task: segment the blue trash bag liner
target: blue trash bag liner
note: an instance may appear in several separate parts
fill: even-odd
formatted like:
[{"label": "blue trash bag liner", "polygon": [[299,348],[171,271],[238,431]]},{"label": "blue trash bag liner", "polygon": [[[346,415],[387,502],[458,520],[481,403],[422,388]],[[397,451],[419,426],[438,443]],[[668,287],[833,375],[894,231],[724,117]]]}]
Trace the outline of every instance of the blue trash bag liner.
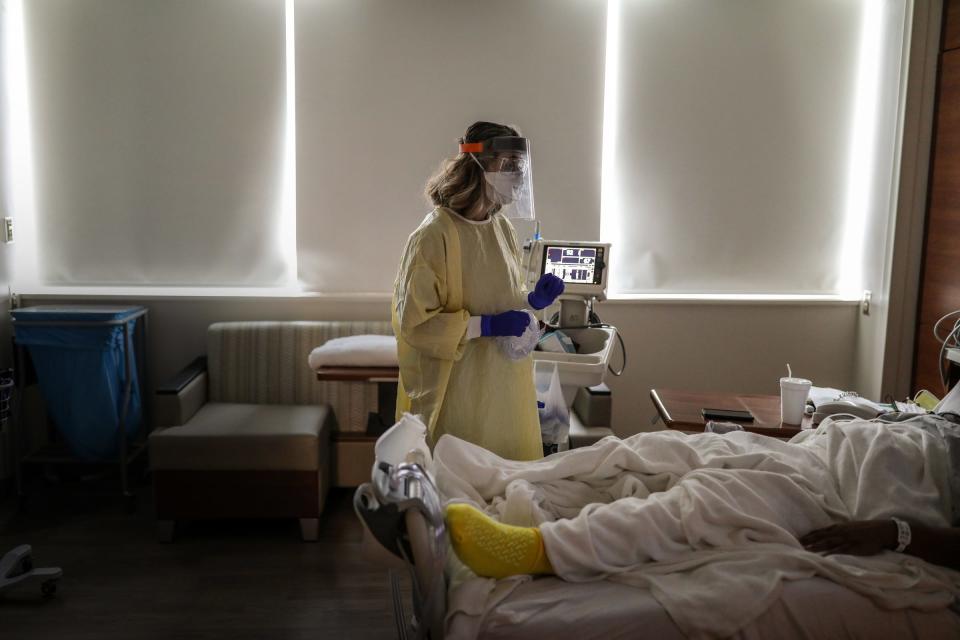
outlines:
[{"label": "blue trash bag liner", "polygon": [[[27,347],[32,359],[45,405],[64,440],[76,456],[87,461],[112,461],[119,453],[119,427],[124,398],[126,350],[133,350],[133,335],[135,320],[127,321],[129,340],[125,346],[123,325],[87,327],[15,326],[17,342]],[[128,440],[137,434],[142,422],[141,394],[134,360],[131,364],[132,387],[125,423]]]}]

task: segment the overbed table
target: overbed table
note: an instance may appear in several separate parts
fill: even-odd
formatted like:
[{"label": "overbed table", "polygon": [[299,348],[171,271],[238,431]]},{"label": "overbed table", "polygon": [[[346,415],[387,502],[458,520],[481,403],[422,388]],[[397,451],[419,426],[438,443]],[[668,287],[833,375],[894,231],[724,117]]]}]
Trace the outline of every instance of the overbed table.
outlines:
[{"label": "overbed table", "polygon": [[801,426],[783,424],[780,419],[780,396],[774,395],[738,394],[718,392],[697,392],[669,389],[651,389],[650,397],[660,416],[667,428],[689,432],[703,432],[706,422],[701,413],[701,409],[749,410],[755,418],[754,422],[738,422],[746,431],[769,436],[788,439],[797,434],[802,428],[812,428],[812,416],[805,415]]}]

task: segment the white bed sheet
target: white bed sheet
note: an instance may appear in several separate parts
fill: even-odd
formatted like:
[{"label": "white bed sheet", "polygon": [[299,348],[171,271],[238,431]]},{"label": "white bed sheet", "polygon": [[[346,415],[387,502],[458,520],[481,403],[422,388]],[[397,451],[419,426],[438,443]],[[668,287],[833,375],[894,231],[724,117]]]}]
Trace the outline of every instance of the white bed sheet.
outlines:
[{"label": "white bed sheet", "polygon": [[[958,574],[900,554],[889,553],[870,558],[814,555],[800,548],[791,529],[767,547],[752,539],[735,548],[707,549],[628,566],[628,572],[608,571],[607,581],[572,580],[581,584],[555,586],[548,598],[538,590],[550,588],[551,581],[519,578],[495,581],[475,577],[451,557],[447,630],[450,638],[498,637],[494,630],[510,625],[520,630],[502,637],[535,637],[548,632],[584,640],[592,618],[605,638],[618,629],[658,629],[651,637],[680,637],[679,629],[701,637],[725,637],[740,629],[741,638],[786,637],[939,637],[912,631],[935,619],[934,629],[948,629],[947,637],[960,638],[953,614],[946,608],[960,591]],[[669,488],[655,484],[665,474],[674,480],[674,488],[705,474],[689,470],[710,467],[712,475],[736,476],[727,470],[742,467],[753,473],[761,470],[767,485],[788,473],[815,490],[789,493],[741,479],[735,486],[752,495],[769,488],[778,511],[770,522],[790,522],[809,495],[825,502],[824,511],[836,511],[836,520],[877,518],[892,509],[940,527],[947,523],[950,509],[946,455],[935,432],[897,425],[847,424],[842,429],[826,426],[804,436],[812,442],[799,446],[743,433],[722,437],[709,434],[692,439],[673,433],[646,434],[621,441],[606,439],[593,446],[533,463],[513,463],[446,435],[434,450],[434,468],[443,497],[474,502],[502,521],[528,527],[576,517],[582,510],[644,492],[670,496]],[[630,523],[617,529],[627,551],[657,542],[667,529]],[[822,598],[814,593],[800,603],[779,597],[819,574],[833,579]],[[607,544],[587,531],[570,545],[571,556],[597,557],[597,545]],[[764,629],[767,618],[795,628],[792,636]],[[557,629],[543,629],[542,611],[556,611]],[[688,517],[686,535],[711,530]],[[526,610],[524,597],[514,601],[514,593],[531,595],[534,605]],[[650,588],[657,594],[650,610],[636,594],[652,598]],[[715,526],[741,532],[740,520]],[[684,562],[707,559],[706,572]],[[817,521],[794,528],[799,532],[827,524]],[[860,602],[863,621],[847,616]],[[646,532],[645,538],[630,538],[636,528]],[[592,588],[606,596],[591,600]],[[835,616],[820,615],[834,605]],[[755,623],[763,630],[749,636]],[[714,515],[720,498],[710,503]],[[827,472],[824,458],[833,460]],[[801,496],[790,503],[784,496]],[[769,466],[782,461],[783,469]],[[809,620],[802,614],[816,612]]]},{"label": "white bed sheet", "polygon": [[[514,640],[536,638],[555,640],[607,640],[634,639],[681,640],[685,637],[648,590],[605,581],[573,584],[554,578],[544,578],[523,583],[485,616],[481,624],[479,637],[483,640]],[[880,609],[865,597],[825,579],[813,578],[784,583],[781,597],[763,614],[733,637],[737,640],[824,640],[846,640],[907,639],[944,640],[960,638],[960,616],[948,609],[929,612],[910,610],[891,611]],[[472,628],[476,621],[453,619],[448,627],[448,639],[459,637],[460,625]]]}]

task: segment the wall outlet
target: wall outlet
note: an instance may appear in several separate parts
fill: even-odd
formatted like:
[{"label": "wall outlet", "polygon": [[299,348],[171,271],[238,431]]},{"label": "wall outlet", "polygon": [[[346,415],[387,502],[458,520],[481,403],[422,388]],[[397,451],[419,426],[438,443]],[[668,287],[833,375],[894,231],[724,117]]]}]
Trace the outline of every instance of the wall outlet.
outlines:
[{"label": "wall outlet", "polygon": [[872,292],[868,290],[864,290],[861,302],[861,311],[863,315],[870,315],[870,311],[872,296]]},{"label": "wall outlet", "polygon": [[9,244],[14,242],[14,225],[12,217],[4,217],[3,220],[3,242]]}]

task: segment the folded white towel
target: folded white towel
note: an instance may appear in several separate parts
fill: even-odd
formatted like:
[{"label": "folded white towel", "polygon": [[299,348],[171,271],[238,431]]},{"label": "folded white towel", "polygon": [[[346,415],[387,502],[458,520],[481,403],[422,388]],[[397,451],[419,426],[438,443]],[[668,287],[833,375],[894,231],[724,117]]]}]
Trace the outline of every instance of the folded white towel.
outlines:
[{"label": "folded white towel", "polygon": [[390,335],[356,335],[332,339],[321,346],[313,349],[308,358],[309,367],[314,370],[324,367],[398,367],[397,345],[396,338]]}]

